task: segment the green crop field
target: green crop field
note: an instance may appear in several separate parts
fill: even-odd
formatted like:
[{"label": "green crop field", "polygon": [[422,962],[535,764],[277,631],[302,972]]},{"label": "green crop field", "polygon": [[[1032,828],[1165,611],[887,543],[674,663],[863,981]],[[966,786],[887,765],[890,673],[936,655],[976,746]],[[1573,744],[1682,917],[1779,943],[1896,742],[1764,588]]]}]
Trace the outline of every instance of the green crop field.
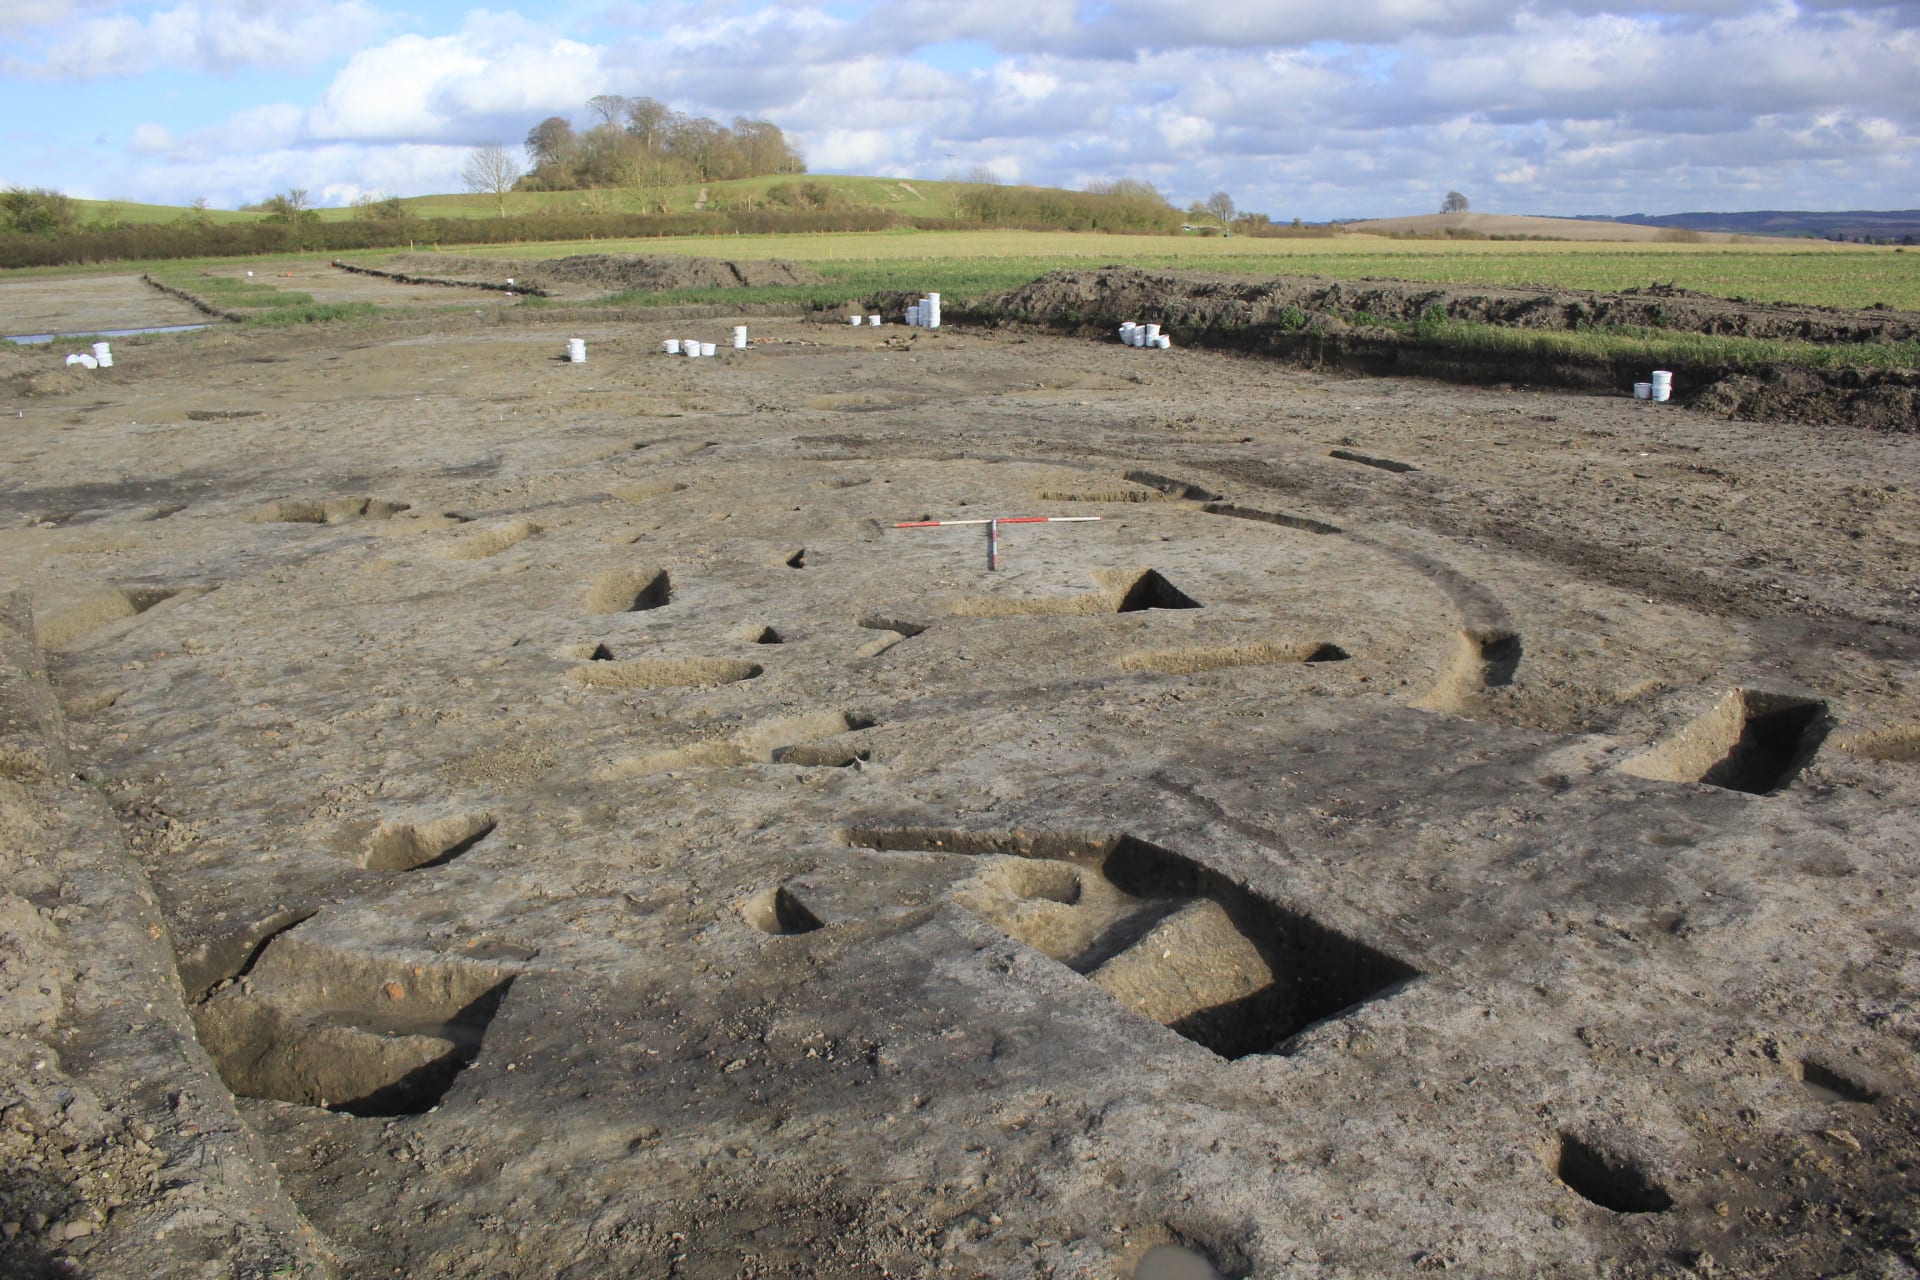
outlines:
[{"label": "green crop field", "polygon": [[[829,303],[879,289],[934,290],[959,298],[1016,286],[1050,270],[1115,264],[1157,270],[1194,270],[1237,275],[1315,274],[1344,279],[1393,278],[1461,285],[1491,285],[1616,291],[1660,284],[1749,301],[1920,310],[1920,251],[1796,241],[1713,244],[1623,245],[1609,242],[1399,240],[1360,235],[1302,238],[1119,236],[1085,233],[1001,231],[886,232],[813,235],[696,237],[553,244],[504,246],[462,250],[475,255],[528,258],[590,252],[677,253],[746,259],[785,258],[809,265],[834,282],[831,289],[765,291],[765,299]],[[687,291],[647,298],[665,304],[722,301],[737,291]]]}]

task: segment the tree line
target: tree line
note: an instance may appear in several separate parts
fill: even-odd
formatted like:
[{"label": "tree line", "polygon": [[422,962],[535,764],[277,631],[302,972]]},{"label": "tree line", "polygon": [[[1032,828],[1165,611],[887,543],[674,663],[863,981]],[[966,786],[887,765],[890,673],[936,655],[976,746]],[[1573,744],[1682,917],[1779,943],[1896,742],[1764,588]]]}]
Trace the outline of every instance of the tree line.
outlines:
[{"label": "tree line", "polygon": [[692,117],[652,98],[605,94],[589,99],[586,105],[597,123],[580,131],[564,116],[551,116],[531,128],[524,143],[531,170],[514,183],[515,190],[544,191],[620,188],[635,193],[642,208],[658,208],[670,188],[689,183],[807,172],[802,153],[769,121],[737,116],[729,127],[709,117]]}]

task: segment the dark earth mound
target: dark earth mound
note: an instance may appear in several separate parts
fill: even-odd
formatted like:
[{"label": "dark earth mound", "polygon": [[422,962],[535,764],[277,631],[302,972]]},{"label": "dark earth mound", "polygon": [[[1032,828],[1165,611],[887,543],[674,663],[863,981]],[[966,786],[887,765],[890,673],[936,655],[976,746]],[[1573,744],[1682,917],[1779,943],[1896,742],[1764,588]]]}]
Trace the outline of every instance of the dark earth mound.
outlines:
[{"label": "dark earth mound", "polygon": [[[1911,341],[1920,331],[1920,315],[1891,310],[1748,304],[1661,286],[1611,295],[1586,291],[1464,287],[1392,280],[1338,281],[1320,277],[1284,277],[1259,281],[1110,268],[1056,271],[1014,290],[949,307],[952,319],[976,325],[1030,324],[1078,332],[1109,331],[1124,320],[1159,323],[1181,345],[1223,347],[1375,373],[1432,377],[1478,384],[1543,385],[1625,394],[1649,373],[1640,360],[1564,351],[1492,351],[1397,327],[1436,317],[1542,331],[1618,327],[1819,343]],[[1912,431],[1920,421],[1920,371],[1776,364],[1733,365],[1702,360],[1672,362],[1676,399],[1692,407],[1745,419],[1843,423],[1891,431]]]}]

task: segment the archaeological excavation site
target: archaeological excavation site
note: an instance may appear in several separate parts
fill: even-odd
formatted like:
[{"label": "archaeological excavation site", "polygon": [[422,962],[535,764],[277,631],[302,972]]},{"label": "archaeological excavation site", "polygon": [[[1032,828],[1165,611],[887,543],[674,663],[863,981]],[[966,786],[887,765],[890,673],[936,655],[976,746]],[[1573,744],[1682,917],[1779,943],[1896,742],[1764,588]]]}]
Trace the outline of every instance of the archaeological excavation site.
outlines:
[{"label": "archaeological excavation site", "polygon": [[[955,305],[940,329],[848,327],[841,317],[521,307],[315,266],[320,284],[431,295],[432,307],[306,331],[223,327],[114,342],[114,367],[79,371],[44,349],[0,349],[0,1270],[17,1277],[983,1277],[1830,1277],[1913,1280],[1920,1254],[1920,436],[1882,421],[1737,413],[1711,397],[1397,376],[1203,340],[1192,311],[1166,315],[1172,350],[1130,349],[1107,330]],[[714,359],[665,355],[684,336],[721,342]]]}]

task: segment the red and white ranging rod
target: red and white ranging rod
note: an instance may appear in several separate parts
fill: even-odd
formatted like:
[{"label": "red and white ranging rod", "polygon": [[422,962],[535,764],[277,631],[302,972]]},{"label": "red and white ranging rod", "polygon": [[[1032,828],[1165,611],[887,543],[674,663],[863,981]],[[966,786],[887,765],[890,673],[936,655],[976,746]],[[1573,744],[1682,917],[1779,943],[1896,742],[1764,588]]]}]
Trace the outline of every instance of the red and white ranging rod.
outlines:
[{"label": "red and white ranging rod", "polygon": [[968,525],[985,526],[987,539],[988,570],[998,570],[998,529],[1001,524],[1096,522],[1102,517],[1094,516],[1066,517],[1052,516],[1027,516],[1022,517],[996,517],[956,520],[897,522],[893,528],[929,528]]}]

